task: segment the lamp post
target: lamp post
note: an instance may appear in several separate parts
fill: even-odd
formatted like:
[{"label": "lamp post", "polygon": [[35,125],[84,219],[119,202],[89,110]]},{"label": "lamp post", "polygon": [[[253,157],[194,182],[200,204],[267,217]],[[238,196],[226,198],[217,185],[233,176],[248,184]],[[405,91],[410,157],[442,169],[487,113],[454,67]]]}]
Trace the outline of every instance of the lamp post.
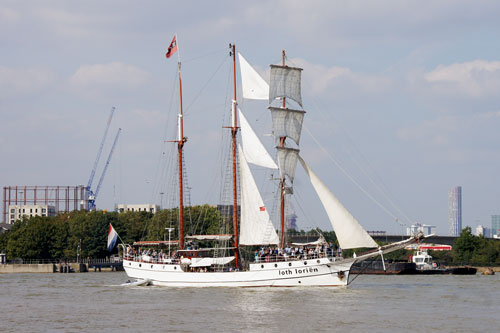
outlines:
[{"label": "lamp post", "polygon": [[175,229],[173,228],[165,228],[165,230],[167,230],[169,234],[168,247],[168,257],[171,258],[170,254],[171,254],[170,250],[171,246],[170,242],[171,238],[171,232]]}]

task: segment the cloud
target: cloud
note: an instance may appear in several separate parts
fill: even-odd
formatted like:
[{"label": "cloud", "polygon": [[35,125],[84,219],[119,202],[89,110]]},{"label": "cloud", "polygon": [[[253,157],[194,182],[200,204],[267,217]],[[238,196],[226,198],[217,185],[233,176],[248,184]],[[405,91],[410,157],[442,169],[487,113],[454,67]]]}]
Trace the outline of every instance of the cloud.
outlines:
[{"label": "cloud", "polygon": [[313,94],[322,94],[334,88],[337,89],[348,87],[351,92],[378,93],[388,91],[392,84],[392,81],[390,77],[357,72],[353,72],[350,68],[337,66],[328,67],[320,64],[314,64],[300,58],[292,58],[289,63],[304,69],[304,83],[310,85],[307,88],[311,89]]},{"label": "cloud", "polygon": [[4,66],[0,66],[0,98],[4,99],[27,95],[39,92],[47,88],[55,81],[56,77],[55,73],[50,70],[50,69],[42,67],[18,68],[13,68]]},{"label": "cloud", "polygon": [[[466,115],[452,116],[454,115],[441,116],[435,119],[427,121],[412,127],[401,128],[397,130],[397,136],[404,141],[412,141],[436,147],[464,146],[469,145],[474,141],[479,146],[484,146],[491,141],[489,137],[487,127],[492,126],[500,121],[500,111],[488,112]],[[477,129],[482,127],[486,133],[478,134]]]},{"label": "cloud", "polygon": [[0,21],[3,22],[13,22],[18,21],[20,16],[18,12],[14,10],[9,8],[3,7],[4,8],[0,8]]},{"label": "cloud", "polygon": [[500,61],[475,60],[470,62],[456,63],[448,66],[440,65],[435,69],[424,74],[425,81],[437,92],[451,94],[465,94],[472,97],[480,97],[497,94],[500,88]]},{"label": "cloud", "polygon": [[129,92],[145,84],[150,79],[151,74],[137,67],[119,62],[113,62],[106,64],[83,65],[74,73],[70,79],[71,85],[79,92],[86,95],[94,95],[104,93],[110,93]]}]

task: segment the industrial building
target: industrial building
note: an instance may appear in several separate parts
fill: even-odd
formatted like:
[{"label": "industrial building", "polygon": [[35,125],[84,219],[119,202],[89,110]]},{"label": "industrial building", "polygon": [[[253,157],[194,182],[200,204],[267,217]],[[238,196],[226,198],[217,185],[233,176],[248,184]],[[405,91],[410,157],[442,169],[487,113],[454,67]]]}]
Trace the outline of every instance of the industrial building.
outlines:
[{"label": "industrial building", "polygon": [[42,213],[48,216],[55,215],[60,212],[68,212],[76,210],[88,210],[88,199],[86,189],[84,185],[78,185],[76,186],[9,186],[3,187],[3,223],[12,223],[24,215],[33,216],[43,216]]},{"label": "industrial building", "polygon": [[423,224],[418,223],[414,223],[416,224],[413,224],[409,227],[407,227],[407,236],[417,235],[420,231],[421,232],[426,236],[430,235],[435,233],[436,226]]},{"label": "industrial building", "polygon": [[462,190],[461,186],[457,186],[450,189],[448,196],[448,213],[449,231],[449,235],[455,237],[459,236],[462,230]]},{"label": "industrial building", "polygon": [[36,205],[9,205],[8,209],[9,211],[9,216],[8,223],[13,224],[16,220],[20,219],[24,216],[28,217],[39,216],[55,216],[56,214],[55,206],[38,204]]},{"label": "industrial building", "polygon": [[116,205],[115,206],[115,211],[122,212],[130,211],[133,212],[149,212],[154,214],[155,213],[159,211],[160,209],[159,205],[151,204],[118,204]]}]

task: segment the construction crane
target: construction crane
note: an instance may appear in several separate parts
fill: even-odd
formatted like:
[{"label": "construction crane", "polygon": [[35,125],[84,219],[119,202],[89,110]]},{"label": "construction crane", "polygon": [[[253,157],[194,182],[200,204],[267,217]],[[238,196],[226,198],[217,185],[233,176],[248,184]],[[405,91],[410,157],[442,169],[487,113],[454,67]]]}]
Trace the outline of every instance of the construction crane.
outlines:
[{"label": "construction crane", "polygon": [[115,107],[112,107],[110,113],[107,123],[105,131],[102,139],[100,145],[87,185],[86,189],[88,208],[89,211],[95,209],[95,201],[98,194],[113,153],[116,144],[118,140],[121,129],[122,128],[118,129],[113,145],[110,152],[105,166],[102,173],[97,187],[95,193],[92,189],[92,185],[93,181],[96,171],[103,149],[106,139],[111,122],[115,111]]}]

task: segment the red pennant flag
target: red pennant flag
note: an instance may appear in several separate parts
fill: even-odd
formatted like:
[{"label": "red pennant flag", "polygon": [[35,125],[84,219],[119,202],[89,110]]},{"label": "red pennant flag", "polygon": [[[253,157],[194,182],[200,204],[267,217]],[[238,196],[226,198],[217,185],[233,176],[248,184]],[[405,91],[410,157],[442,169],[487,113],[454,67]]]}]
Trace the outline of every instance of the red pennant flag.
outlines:
[{"label": "red pennant flag", "polygon": [[167,59],[171,57],[178,49],[178,48],[176,40],[176,35],[175,35],[169,47],[168,48],[168,52],[166,53],[166,57]]},{"label": "red pennant flag", "polygon": [[266,210],[265,206],[261,206],[260,209],[260,211],[265,211]]}]

